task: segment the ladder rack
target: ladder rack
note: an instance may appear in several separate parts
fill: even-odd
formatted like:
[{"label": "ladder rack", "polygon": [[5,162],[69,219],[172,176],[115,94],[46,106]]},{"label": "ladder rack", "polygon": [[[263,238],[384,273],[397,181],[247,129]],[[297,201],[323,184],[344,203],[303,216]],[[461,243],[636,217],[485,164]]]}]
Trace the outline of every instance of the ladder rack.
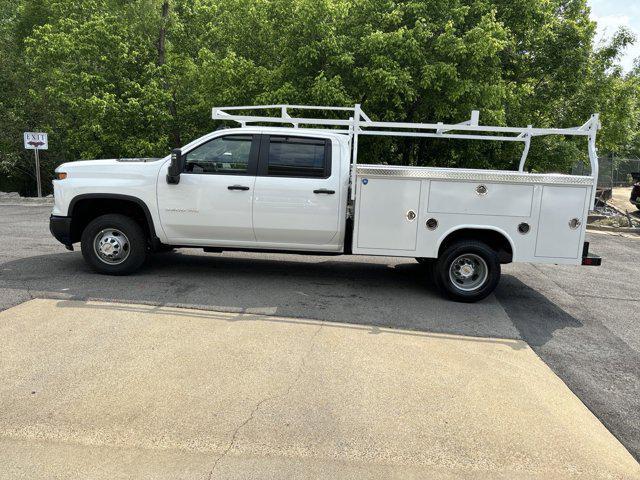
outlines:
[{"label": "ladder rack", "polygon": [[[217,120],[229,120],[237,122],[243,127],[252,124],[266,123],[291,125],[295,128],[306,128],[348,135],[352,146],[352,185],[355,185],[355,175],[357,164],[358,138],[361,135],[459,139],[466,140],[507,141],[524,143],[524,149],[520,161],[518,171],[524,174],[524,167],[529,151],[531,139],[536,136],[553,135],[583,136],[588,138],[588,150],[592,177],[597,181],[598,171],[598,162],[596,146],[596,135],[600,125],[598,114],[593,114],[589,120],[581,126],[569,128],[533,128],[530,124],[526,127],[511,127],[479,125],[479,110],[472,111],[470,119],[458,124],[390,122],[372,121],[361,108],[360,103],[350,107],[340,107],[278,104],[272,105],[216,107],[212,108],[212,119]],[[298,110],[348,113],[349,119],[291,116],[291,110]],[[256,111],[257,110],[277,110],[278,116],[250,115],[230,112]],[[352,197],[356,189],[352,188]]]}]

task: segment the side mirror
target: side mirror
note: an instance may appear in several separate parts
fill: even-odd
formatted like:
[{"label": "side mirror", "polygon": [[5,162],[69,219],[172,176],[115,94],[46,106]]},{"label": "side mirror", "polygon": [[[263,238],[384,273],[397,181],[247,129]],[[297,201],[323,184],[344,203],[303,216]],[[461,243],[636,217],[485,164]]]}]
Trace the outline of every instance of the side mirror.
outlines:
[{"label": "side mirror", "polygon": [[173,149],[172,151],[170,164],[168,168],[166,179],[168,184],[178,184],[180,180],[180,175],[183,171],[184,167],[184,158],[181,149]]}]

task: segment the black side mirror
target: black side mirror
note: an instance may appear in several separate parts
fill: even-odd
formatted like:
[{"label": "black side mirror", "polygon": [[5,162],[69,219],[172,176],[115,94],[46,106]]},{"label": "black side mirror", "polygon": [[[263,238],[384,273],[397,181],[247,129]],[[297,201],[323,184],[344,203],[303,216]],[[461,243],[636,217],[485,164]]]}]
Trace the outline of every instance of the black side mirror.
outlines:
[{"label": "black side mirror", "polygon": [[166,179],[168,184],[178,184],[180,180],[180,175],[183,171],[184,167],[184,160],[181,149],[173,149],[172,151],[170,164],[168,168]]}]

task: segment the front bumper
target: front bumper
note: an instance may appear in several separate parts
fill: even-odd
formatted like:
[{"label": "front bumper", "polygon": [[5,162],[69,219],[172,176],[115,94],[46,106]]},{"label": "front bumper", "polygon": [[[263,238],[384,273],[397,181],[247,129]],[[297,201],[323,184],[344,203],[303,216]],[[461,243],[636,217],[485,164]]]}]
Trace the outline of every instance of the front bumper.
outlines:
[{"label": "front bumper", "polygon": [[72,249],[71,224],[72,218],[70,217],[50,215],[50,230],[53,236],[60,242],[65,245],[68,249]]}]

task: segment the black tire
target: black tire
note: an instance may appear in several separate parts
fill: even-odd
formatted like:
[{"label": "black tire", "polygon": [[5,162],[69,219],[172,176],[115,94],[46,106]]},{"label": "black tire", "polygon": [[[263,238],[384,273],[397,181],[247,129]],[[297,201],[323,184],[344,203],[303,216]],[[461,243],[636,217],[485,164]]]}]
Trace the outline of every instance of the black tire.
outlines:
[{"label": "black tire", "polygon": [[[432,271],[433,282],[440,291],[447,297],[456,301],[471,303],[484,299],[496,288],[501,276],[501,267],[497,253],[492,248],[481,242],[469,240],[454,243],[445,249],[437,260]],[[460,268],[452,267],[454,261],[458,267],[462,264],[464,269],[466,265],[476,266],[470,270],[468,269],[464,272],[460,272]],[[470,271],[472,272],[468,278],[461,278]]]},{"label": "black tire", "polygon": [[[112,275],[127,275],[137,271],[144,262],[147,255],[147,239],[141,226],[134,220],[128,216],[117,214],[106,214],[92,220],[85,228],[81,237],[81,249],[84,259],[90,267],[98,273]],[[103,260],[95,249],[100,249],[94,246],[98,240],[98,235],[106,231],[100,238],[115,238],[112,242],[116,247],[116,251],[121,253],[121,258],[115,258],[108,260]],[[114,231],[108,233],[110,229]]]}]

